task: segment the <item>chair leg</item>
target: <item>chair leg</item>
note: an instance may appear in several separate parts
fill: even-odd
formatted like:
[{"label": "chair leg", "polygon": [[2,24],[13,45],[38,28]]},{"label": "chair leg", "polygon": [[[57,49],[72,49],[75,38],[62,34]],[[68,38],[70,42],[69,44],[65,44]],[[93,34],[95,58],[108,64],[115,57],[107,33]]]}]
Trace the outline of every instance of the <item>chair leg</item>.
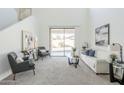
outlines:
[{"label": "chair leg", "polygon": [[33,68],[33,73],[35,76],[35,70]]},{"label": "chair leg", "polygon": [[13,80],[15,80],[15,78],[16,74],[13,74]]},{"label": "chair leg", "polygon": [[75,68],[77,68],[77,64],[73,64],[75,65]]}]

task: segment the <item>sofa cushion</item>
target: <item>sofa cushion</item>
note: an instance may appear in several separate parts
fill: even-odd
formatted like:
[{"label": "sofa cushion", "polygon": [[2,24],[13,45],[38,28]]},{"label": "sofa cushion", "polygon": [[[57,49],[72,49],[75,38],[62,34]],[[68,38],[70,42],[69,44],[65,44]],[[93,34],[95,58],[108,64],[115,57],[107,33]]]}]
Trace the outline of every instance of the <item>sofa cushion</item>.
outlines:
[{"label": "sofa cushion", "polygon": [[88,50],[83,51],[81,52],[83,55],[87,55],[86,51]]},{"label": "sofa cushion", "polygon": [[89,52],[89,56],[90,56],[94,57],[95,55],[95,50],[90,50]]},{"label": "sofa cushion", "polygon": [[91,50],[86,50],[85,53],[87,55],[89,55],[89,51]]},{"label": "sofa cushion", "polygon": [[93,49],[88,49],[84,51],[83,50],[82,54],[89,56],[89,52]]}]

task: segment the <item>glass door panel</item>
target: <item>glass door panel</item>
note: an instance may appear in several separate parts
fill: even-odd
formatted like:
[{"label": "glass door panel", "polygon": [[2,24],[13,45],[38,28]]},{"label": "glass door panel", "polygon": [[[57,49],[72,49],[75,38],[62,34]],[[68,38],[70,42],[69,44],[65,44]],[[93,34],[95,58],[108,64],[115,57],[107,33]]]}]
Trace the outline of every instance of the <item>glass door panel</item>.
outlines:
[{"label": "glass door panel", "polygon": [[75,47],[75,29],[65,29],[65,56],[70,55],[72,50],[72,47]]},{"label": "glass door panel", "polygon": [[51,29],[51,56],[64,56],[64,29]]}]

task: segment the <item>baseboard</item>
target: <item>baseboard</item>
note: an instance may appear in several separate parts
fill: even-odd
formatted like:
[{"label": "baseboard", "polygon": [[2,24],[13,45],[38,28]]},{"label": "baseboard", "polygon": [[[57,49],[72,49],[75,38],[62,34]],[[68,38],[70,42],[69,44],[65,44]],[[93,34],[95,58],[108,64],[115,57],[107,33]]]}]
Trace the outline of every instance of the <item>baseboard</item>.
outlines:
[{"label": "baseboard", "polygon": [[10,75],[12,74],[11,68],[10,70],[9,70],[4,73],[0,75],[0,81],[4,79]]},{"label": "baseboard", "polygon": [[109,73],[96,73],[96,75],[109,75]]}]

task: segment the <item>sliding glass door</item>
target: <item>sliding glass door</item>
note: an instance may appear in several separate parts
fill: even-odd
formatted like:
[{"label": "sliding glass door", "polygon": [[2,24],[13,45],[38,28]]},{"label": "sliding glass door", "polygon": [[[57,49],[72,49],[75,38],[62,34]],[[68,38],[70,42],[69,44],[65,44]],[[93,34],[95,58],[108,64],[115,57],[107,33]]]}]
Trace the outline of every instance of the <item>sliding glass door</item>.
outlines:
[{"label": "sliding glass door", "polygon": [[50,31],[50,44],[51,52],[51,56],[66,56],[70,54],[71,52],[72,47],[75,47],[75,28],[51,28]]}]

